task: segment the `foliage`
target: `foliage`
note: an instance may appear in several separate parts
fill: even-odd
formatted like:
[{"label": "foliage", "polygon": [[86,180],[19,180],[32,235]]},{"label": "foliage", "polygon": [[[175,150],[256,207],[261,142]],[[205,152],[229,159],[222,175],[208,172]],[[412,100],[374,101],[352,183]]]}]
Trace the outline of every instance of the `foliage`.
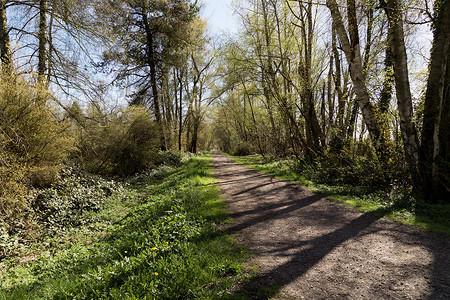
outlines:
[{"label": "foliage", "polygon": [[359,186],[365,187],[369,191],[380,189],[389,189],[393,184],[408,186],[409,178],[408,172],[404,159],[396,153],[401,150],[392,147],[386,151],[381,160],[377,155],[374,150],[368,142],[357,142],[345,146],[337,153],[330,151],[325,153],[312,164],[299,164],[297,167],[299,172],[305,175],[310,179],[317,182],[335,185],[339,184]]},{"label": "foliage", "polygon": [[49,188],[38,191],[32,205],[38,212],[44,225],[52,232],[63,231],[70,227],[77,226],[91,222],[93,216],[91,212],[99,211],[108,198],[117,194],[122,188],[120,185],[112,181],[107,181],[101,177],[89,174],[80,170],[79,168],[66,166],[62,170],[60,179]]},{"label": "foliage", "polygon": [[21,210],[26,206],[26,196],[28,192],[26,171],[26,167],[22,163],[18,162],[15,156],[3,150],[1,154],[0,173],[0,214],[4,215],[4,216],[19,212]]},{"label": "foliage", "polygon": [[27,82],[22,78],[15,76],[9,77],[3,77],[1,80],[2,88],[0,92],[0,115],[2,140],[5,141],[4,146],[5,150],[18,156],[24,162],[29,164],[40,165],[50,164],[60,161],[66,157],[67,151],[70,147],[71,140],[66,131],[67,124],[57,119],[58,113],[50,101],[45,100],[51,96],[46,93],[37,89],[34,85]]},{"label": "foliage", "polygon": [[[123,1],[119,3],[108,0],[103,0],[97,7],[97,13],[102,22],[105,39],[109,36],[109,47],[103,54],[104,64],[113,64],[118,67],[118,75],[115,82],[123,82],[128,79],[127,85],[133,88],[134,92],[132,100],[132,104],[144,104],[151,106],[150,99],[158,97],[160,87],[156,85],[156,72],[170,66],[177,64],[183,49],[191,43],[189,31],[198,10],[196,3],[186,0],[176,0],[164,1],[160,0],[144,1]],[[155,111],[159,113],[159,99],[152,99],[157,102],[154,107]],[[153,95],[148,95],[150,84]]]},{"label": "foliage", "polygon": [[182,160],[183,158],[181,153],[179,152],[168,150],[170,151],[159,151],[157,156],[156,159],[156,164],[159,165],[163,165],[175,167],[180,167],[182,164]]},{"label": "foliage", "polygon": [[127,108],[110,114],[106,114],[91,106],[83,120],[82,125],[78,125],[77,151],[74,155],[76,160],[89,171],[102,174],[125,176],[147,169],[154,165],[157,158],[157,150],[159,143],[159,138],[160,132],[158,126],[152,119],[149,113],[145,108],[138,106],[132,106]]},{"label": "foliage", "polygon": [[39,90],[23,78],[15,75],[8,76],[4,75],[0,80],[0,152],[1,156],[0,165],[0,214],[9,214],[27,207],[27,193],[31,186],[40,187],[47,186],[55,180],[58,169],[58,163],[65,159],[73,145],[73,141],[67,130],[68,124],[58,119],[58,113],[49,99],[50,95]]},{"label": "foliage", "polygon": [[[127,202],[133,203],[135,207],[124,218],[116,220],[114,226],[107,227],[109,232],[103,237],[91,233],[92,244],[78,243],[67,249],[62,248],[53,255],[40,255],[36,260],[25,265],[15,265],[2,274],[3,278],[0,284],[0,299],[19,299],[25,295],[34,299],[53,299],[57,298],[90,299],[207,299],[223,297],[234,282],[242,277],[242,250],[236,246],[231,238],[223,234],[216,224],[222,222],[226,219],[224,202],[217,199],[219,191],[211,175],[210,159],[206,157],[196,157],[186,161],[180,169],[171,171],[150,190],[142,190],[146,184],[136,187],[141,193],[134,193],[118,202],[114,201],[104,203],[109,206]],[[105,227],[97,223],[91,226],[85,228]],[[147,182],[155,183],[150,176]]]}]

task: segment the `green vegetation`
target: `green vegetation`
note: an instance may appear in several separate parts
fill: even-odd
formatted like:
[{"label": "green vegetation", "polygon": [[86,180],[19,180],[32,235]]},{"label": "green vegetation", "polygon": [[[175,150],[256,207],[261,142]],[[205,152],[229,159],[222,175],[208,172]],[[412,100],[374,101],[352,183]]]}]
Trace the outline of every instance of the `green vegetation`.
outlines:
[{"label": "green vegetation", "polygon": [[160,136],[156,122],[152,120],[148,110],[142,106],[131,106],[125,109],[120,109],[111,113],[107,113],[92,106],[84,114],[75,104],[70,110],[70,114],[73,121],[73,129],[76,140],[76,150],[72,152],[72,159],[83,166],[88,170],[95,173],[120,176],[128,176],[147,169],[155,165],[157,158]]},{"label": "green vegetation", "polygon": [[[110,1],[2,1],[0,7],[0,300],[31,298],[150,298],[219,298],[240,277],[241,264],[234,258],[240,250],[217,226],[227,218],[205,156],[182,161],[182,153],[218,149],[238,155],[262,154],[240,160],[256,168],[302,184],[361,209],[441,232],[449,232],[450,162],[450,93],[444,87],[450,82],[449,34],[450,0],[436,0],[433,9],[426,2],[400,9],[398,1],[388,0],[377,6],[372,2],[341,4],[334,0],[326,1],[327,10],[318,9],[313,1],[251,0],[235,1],[242,26],[234,37],[218,40],[209,36],[207,22],[201,18],[201,1],[188,0]],[[424,52],[406,40],[423,40],[419,36],[430,23],[434,34],[430,56],[417,61],[403,54]],[[415,16],[404,33],[401,14]],[[435,13],[416,14],[415,10]]]},{"label": "green vegetation", "polygon": [[53,117],[57,110],[51,103],[42,101],[35,101],[38,96],[42,98],[50,95],[44,94],[35,86],[21,77],[4,75],[0,77],[0,204],[0,215],[6,218],[25,211],[28,205],[28,192],[30,186],[42,187],[47,185],[55,180],[59,169],[58,164],[66,158],[73,145],[73,140],[65,130],[68,124],[64,121],[59,121]]},{"label": "green vegetation", "polygon": [[305,167],[301,168],[296,160],[292,159],[265,159],[259,155],[252,155],[248,156],[230,156],[237,162],[271,175],[299,184],[306,187],[314,192],[326,195],[328,197],[342,202],[363,212],[369,212],[381,216],[386,216],[404,224],[417,225],[432,231],[450,234],[450,206],[445,204],[430,204],[420,200],[412,196],[408,189],[397,186],[392,186],[388,191],[378,190],[372,190],[366,186],[360,186],[353,184],[327,184],[319,175],[324,171],[316,167]]},{"label": "green vegetation", "polygon": [[[222,298],[234,283],[243,278],[241,261],[244,257],[243,250],[236,245],[231,237],[224,234],[219,225],[228,220],[223,201],[218,198],[219,190],[211,174],[210,157],[206,155],[187,159],[181,168],[176,168],[165,165],[120,184],[104,181],[72,172],[62,180],[60,191],[72,189],[65,201],[51,202],[61,206],[62,211],[71,212],[73,203],[90,203],[84,215],[78,215],[77,223],[70,223],[53,209],[44,209],[47,223],[65,225],[45,227],[41,242],[36,241],[16,250],[14,254],[1,260],[0,299],[196,299]],[[95,198],[104,197],[104,203],[92,202],[90,197],[76,196],[75,189],[85,194],[95,193],[94,188],[98,193]],[[55,187],[42,192],[48,198]],[[61,199],[65,196],[60,192],[58,197],[52,195],[51,199]],[[50,222],[52,210],[55,216],[55,222]]]}]

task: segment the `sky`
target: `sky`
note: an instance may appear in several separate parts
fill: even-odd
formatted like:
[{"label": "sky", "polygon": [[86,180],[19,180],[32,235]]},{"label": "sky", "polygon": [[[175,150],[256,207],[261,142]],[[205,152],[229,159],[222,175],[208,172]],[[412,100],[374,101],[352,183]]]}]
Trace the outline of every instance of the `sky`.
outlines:
[{"label": "sky", "polygon": [[216,36],[220,35],[224,33],[237,33],[237,20],[236,16],[233,16],[233,10],[231,6],[233,0],[200,0],[199,2],[203,4],[202,8],[200,12],[201,17],[207,20],[208,25],[208,29],[211,34]]}]

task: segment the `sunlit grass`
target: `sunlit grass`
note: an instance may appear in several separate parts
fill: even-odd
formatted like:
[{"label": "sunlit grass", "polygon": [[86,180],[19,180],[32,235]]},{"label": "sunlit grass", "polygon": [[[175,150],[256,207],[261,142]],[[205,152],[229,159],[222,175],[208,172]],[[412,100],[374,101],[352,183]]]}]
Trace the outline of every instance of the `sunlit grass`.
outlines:
[{"label": "sunlit grass", "polygon": [[212,175],[210,155],[191,158],[183,167],[166,172],[160,179],[148,178],[129,186],[120,198],[115,198],[106,204],[104,209],[96,214],[96,222],[70,231],[67,235],[61,234],[59,237],[70,241],[69,245],[55,245],[49,243],[35,261],[24,264],[10,262],[6,270],[2,270],[0,289],[0,299],[187,299],[215,299],[225,297],[229,289],[244,277],[242,265],[246,251],[236,244],[234,240],[223,232],[220,225],[228,219],[224,201],[218,198],[219,189]]}]

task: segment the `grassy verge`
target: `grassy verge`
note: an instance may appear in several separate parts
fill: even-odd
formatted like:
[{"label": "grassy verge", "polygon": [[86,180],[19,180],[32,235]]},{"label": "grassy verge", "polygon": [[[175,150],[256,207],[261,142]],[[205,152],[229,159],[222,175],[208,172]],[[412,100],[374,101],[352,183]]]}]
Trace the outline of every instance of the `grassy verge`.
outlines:
[{"label": "grassy verge", "polygon": [[349,206],[354,207],[363,212],[369,212],[381,216],[385,216],[405,224],[416,225],[431,231],[450,234],[450,205],[431,205],[418,200],[409,195],[393,192],[388,193],[380,192],[367,193],[364,188],[351,186],[332,186],[311,181],[306,176],[295,170],[294,163],[288,160],[266,161],[259,155],[241,157],[231,156],[236,162],[279,178],[302,185],[316,193],[323,194],[330,198],[344,203]]},{"label": "grassy verge", "polygon": [[179,169],[167,170],[160,176],[144,177],[128,186],[122,194],[106,203],[101,211],[97,212],[93,222],[73,229],[45,241],[46,245],[37,254],[30,250],[31,259],[11,259],[1,262],[0,299],[211,299],[224,298],[231,287],[243,278],[242,263],[244,257],[243,250],[228,236],[224,234],[218,225],[227,221],[225,205],[218,197],[219,191],[212,176],[210,158],[205,156],[191,158]]}]

